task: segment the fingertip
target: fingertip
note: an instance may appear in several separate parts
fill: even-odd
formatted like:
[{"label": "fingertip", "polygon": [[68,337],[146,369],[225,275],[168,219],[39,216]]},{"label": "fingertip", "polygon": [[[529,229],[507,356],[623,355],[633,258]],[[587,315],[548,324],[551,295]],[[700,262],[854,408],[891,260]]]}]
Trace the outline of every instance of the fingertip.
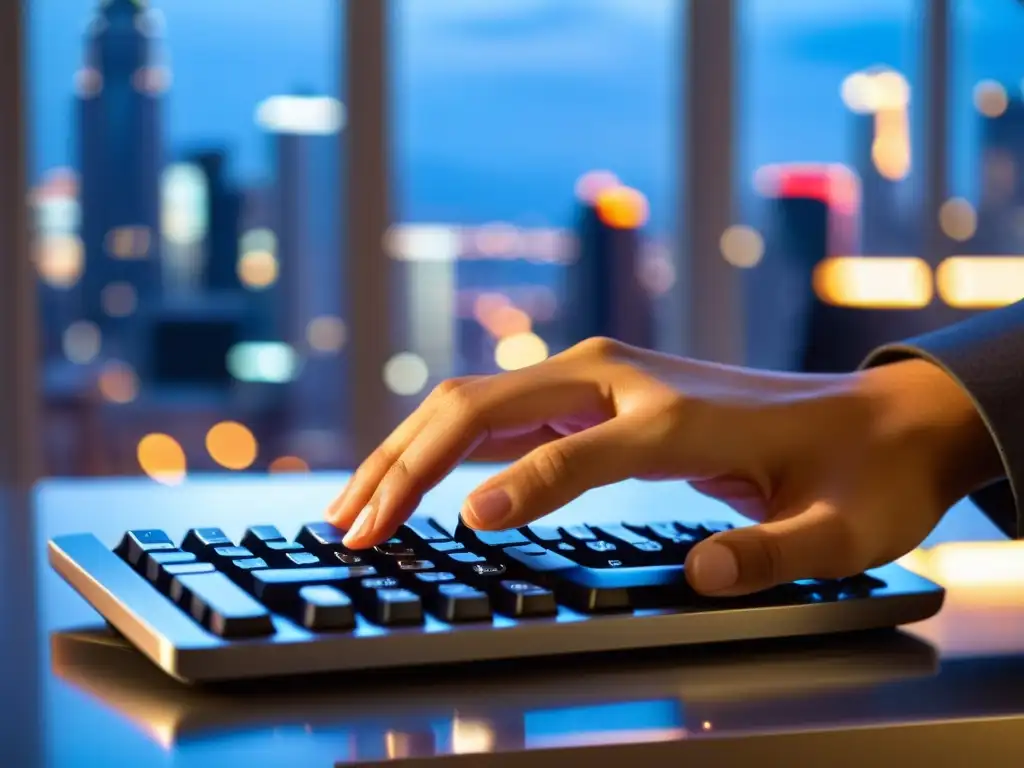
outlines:
[{"label": "fingertip", "polygon": [[687,557],[684,567],[688,581],[700,594],[715,595],[729,592],[737,587],[740,577],[739,563],[736,553],[727,545],[711,539],[696,546]]},{"label": "fingertip", "polygon": [[461,513],[463,521],[471,528],[478,530],[493,530],[506,528],[514,512],[514,507],[511,495],[503,487],[492,487],[477,490],[468,497],[464,505]]}]

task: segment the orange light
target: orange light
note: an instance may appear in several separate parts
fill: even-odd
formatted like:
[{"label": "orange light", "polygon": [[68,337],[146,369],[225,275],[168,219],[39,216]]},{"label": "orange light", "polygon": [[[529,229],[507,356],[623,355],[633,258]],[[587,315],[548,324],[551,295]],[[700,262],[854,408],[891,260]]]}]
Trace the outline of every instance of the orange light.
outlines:
[{"label": "orange light", "polygon": [[140,440],[137,450],[137,459],[140,467],[145,474],[157,482],[166,485],[178,485],[184,480],[186,473],[186,458],[183,449],[175,439],[165,434],[154,433],[146,436]]},{"label": "orange light", "polygon": [[299,457],[291,456],[282,456],[271,462],[268,468],[269,472],[275,474],[298,474],[310,472],[309,464]]},{"label": "orange light", "polygon": [[595,206],[599,219],[608,226],[617,229],[638,229],[647,223],[649,215],[649,206],[646,198],[640,191],[620,185],[599,191],[595,199]]},{"label": "orange light", "polygon": [[502,338],[498,343],[495,350],[495,361],[500,368],[507,371],[517,370],[538,364],[548,358],[549,352],[547,345],[540,337],[533,333],[522,333]]},{"label": "orange light", "polygon": [[120,362],[110,362],[99,375],[98,386],[101,395],[108,401],[119,404],[128,404],[137,398],[139,382],[134,370],[128,364]]},{"label": "orange light", "polygon": [[493,337],[500,339],[519,334],[528,333],[532,327],[532,321],[529,315],[522,310],[512,306],[506,305],[495,309],[485,317],[482,323]]},{"label": "orange light", "polygon": [[258,450],[257,442],[252,432],[241,423],[226,421],[213,426],[206,435],[206,447],[211,457],[219,464],[227,469],[238,471],[248,469],[255,461]]},{"label": "orange light", "polygon": [[939,295],[950,306],[963,309],[981,309],[1005,306],[1024,299],[1024,256],[953,256],[942,262],[936,270],[936,283]]},{"label": "orange light", "polygon": [[821,300],[832,305],[869,309],[904,309],[926,307],[931,301],[934,293],[931,269],[927,263],[917,257],[834,257],[823,260],[816,268],[813,277],[814,290]]}]

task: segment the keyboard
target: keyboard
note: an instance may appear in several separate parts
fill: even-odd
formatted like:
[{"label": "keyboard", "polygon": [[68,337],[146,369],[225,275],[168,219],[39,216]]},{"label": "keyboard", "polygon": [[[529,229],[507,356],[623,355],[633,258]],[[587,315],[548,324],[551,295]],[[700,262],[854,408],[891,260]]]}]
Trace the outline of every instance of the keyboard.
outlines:
[{"label": "keyboard", "polygon": [[939,611],[945,594],[941,587],[894,564],[845,579],[799,581],[741,598],[710,598],[695,594],[685,579],[683,564],[691,547],[730,524],[666,522],[532,526],[499,532],[477,532],[459,523],[447,527],[435,519],[414,516],[392,539],[372,549],[355,551],[343,546],[343,531],[325,522],[311,522],[287,533],[272,525],[257,524],[234,536],[217,527],[193,528],[178,540],[158,529],[128,530],[112,548],[89,532],[55,537],[48,546],[51,566],[118,632],[168,674],[186,683],[531,657],[824,634],[891,627],[924,619]]}]

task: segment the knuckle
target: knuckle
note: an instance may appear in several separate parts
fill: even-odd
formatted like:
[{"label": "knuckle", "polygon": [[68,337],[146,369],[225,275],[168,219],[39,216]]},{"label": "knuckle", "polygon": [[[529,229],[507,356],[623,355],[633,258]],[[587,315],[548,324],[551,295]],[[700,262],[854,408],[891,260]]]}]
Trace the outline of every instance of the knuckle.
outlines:
[{"label": "knuckle", "polygon": [[620,342],[612,338],[600,336],[587,338],[573,347],[579,355],[591,358],[602,359],[611,359],[617,357],[624,350],[624,345]]},{"label": "knuckle", "polygon": [[536,479],[541,486],[552,487],[565,483],[569,476],[570,470],[570,460],[564,448],[552,443],[537,451],[531,464],[532,470]]},{"label": "knuckle", "polygon": [[412,478],[412,472],[407,462],[403,457],[399,456],[392,461],[388,470],[385,476],[385,482],[392,484],[396,483],[401,484],[407,484]]},{"label": "knuckle", "polygon": [[463,386],[464,382],[459,379],[446,379],[435,386],[431,394],[435,399],[444,399],[450,396],[457,391]]}]

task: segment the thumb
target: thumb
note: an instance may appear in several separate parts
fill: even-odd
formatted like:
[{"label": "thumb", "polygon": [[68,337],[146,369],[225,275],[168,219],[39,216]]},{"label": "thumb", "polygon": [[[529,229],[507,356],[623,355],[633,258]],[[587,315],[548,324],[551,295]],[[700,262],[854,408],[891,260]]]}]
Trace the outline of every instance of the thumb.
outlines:
[{"label": "thumb", "polygon": [[705,595],[724,596],[745,595],[797,580],[814,578],[829,579],[851,576],[861,572],[870,560],[857,544],[852,532],[849,519],[829,503],[820,502],[799,514],[753,526],[731,530],[713,536],[694,547],[687,558],[685,566],[688,580],[695,590]]},{"label": "thumb", "polygon": [[502,530],[521,526],[555,511],[589,490],[622,481],[643,472],[645,459],[649,452],[638,437],[641,431],[627,419],[617,417],[575,434],[541,445],[483,484],[470,495],[462,511],[463,521],[472,528],[483,530]]}]

